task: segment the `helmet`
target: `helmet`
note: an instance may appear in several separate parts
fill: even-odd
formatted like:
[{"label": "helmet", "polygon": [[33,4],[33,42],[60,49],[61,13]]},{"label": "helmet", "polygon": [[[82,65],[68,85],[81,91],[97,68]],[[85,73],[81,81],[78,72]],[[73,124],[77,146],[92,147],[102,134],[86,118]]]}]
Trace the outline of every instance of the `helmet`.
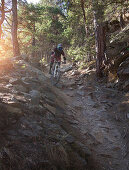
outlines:
[{"label": "helmet", "polygon": [[62,44],[58,44],[57,47],[58,50],[62,50],[63,49]]},{"label": "helmet", "polygon": [[62,47],[62,44],[58,44],[57,47],[57,48]]}]

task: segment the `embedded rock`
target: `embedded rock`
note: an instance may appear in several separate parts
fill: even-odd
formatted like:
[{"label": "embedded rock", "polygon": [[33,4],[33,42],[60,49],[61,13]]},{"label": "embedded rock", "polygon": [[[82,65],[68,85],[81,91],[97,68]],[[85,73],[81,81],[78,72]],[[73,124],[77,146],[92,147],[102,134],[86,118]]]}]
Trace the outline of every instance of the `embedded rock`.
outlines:
[{"label": "embedded rock", "polygon": [[122,62],[118,69],[118,72],[117,72],[119,79],[119,88],[124,89],[122,90],[128,91],[129,89],[129,57],[123,62]]}]

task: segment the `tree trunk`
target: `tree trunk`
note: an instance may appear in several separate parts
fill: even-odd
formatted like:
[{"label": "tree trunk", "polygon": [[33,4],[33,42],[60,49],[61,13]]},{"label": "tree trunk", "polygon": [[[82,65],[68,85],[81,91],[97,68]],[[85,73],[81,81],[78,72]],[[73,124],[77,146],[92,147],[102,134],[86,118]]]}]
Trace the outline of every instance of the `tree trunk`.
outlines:
[{"label": "tree trunk", "polygon": [[12,0],[12,36],[13,50],[13,55],[16,56],[20,55],[19,44],[18,45],[17,32],[18,25],[17,16],[17,0]]},{"label": "tree trunk", "polygon": [[0,26],[0,39],[1,41],[2,29],[2,25],[4,21],[5,17],[5,9],[4,11],[5,5],[5,1],[3,0],[1,0],[1,11],[0,9],[1,13]]},{"label": "tree trunk", "polygon": [[98,77],[102,77],[103,73],[102,72],[104,68],[105,55],[106,47],[106,40],[105,31],[104,27],[102,23],[100,23],[97,27],[95,32],[96,36],[96,72]]},{"label": "tree trunk", "polygon": [[93,5],[94,19],[95,35],[96,52],[96,73],[98,77],[102,77],[103,75],[104,63],[105,59],[106,45],[106,36],[105,29],[103,21],[103,5],[98,3],[96,0],[92,0]]},{"label": "tree trunk", "polygon": [[33,50],[31,56],[32,58],[35,57],[36,53],[35,52],[35,48],[36,44],[35,35],[36,30],[35,27],[35,23],[34,21],[33,27],[33,31],[32,40],[32,44]]},{"label": "tree trunk", "polygon": [[2,37],[2,26],[0,24],[0,41]]},{"label": "tree trunk", "polygon": [[84,23],[85,27],[86,37],[88,34],[88,28],[86,24],[86,18],[84,5],[84,0],[81,0],[81,6],[83,14]]},{"label": "tree trunk", "polygon": [[123,13],[121,13],[120,18],[120,23],[121,29],[123,29],[125,25],[125,22],[123,18]]}]

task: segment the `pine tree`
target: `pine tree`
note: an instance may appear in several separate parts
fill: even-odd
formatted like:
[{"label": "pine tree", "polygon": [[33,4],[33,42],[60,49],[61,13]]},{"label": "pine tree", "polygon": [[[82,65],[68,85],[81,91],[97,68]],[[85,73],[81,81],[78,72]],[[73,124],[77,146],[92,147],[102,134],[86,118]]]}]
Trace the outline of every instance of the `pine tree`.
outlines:
[{"label": "pine tree", "polygon": [[17,17],[17,0],[12,0],[12,36],[13,50],[13,55],[16,56],[20,55],[19,45],[17,37],[18,22]]}]

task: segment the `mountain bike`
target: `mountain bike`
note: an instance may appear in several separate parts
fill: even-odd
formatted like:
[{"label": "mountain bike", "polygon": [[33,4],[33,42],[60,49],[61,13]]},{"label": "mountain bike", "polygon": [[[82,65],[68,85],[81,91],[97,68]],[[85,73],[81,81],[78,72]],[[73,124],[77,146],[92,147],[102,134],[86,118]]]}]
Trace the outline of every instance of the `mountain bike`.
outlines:
[{"label": "mountain bike", "polygon": [[60,62],[56,60],[55,60],[52,67],[51,72],[51,81],[52,85],[57,85],[58,81],[59,82],[61,75],[60,66],[61,62]]}]

